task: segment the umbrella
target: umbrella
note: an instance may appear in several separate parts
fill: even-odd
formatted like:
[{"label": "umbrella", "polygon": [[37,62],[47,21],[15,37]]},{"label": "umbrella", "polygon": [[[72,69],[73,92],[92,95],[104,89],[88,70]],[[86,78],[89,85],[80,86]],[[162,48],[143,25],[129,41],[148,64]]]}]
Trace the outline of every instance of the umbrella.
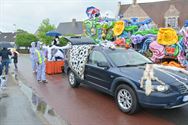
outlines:
[{"label": "umbrella", "polygon": [[7,42],[0,42],[0,48],[13,48],[13,45],[11,43]]},{"label": "umbrella", "polygon": [[56,32],[58,31],[50,31],[46,33],[46,36],[55,36],[53,37],[57,36],[61,36],[63,34]]},{"label": "umbrella", "polygon": [[95,17],[100,15],[100,10],[92,6],[90,8],[89,6],[86,10],[86,13],[88,17],[94,17],[95,15]]},{"label": "umbrella", "polygon": [[19,52],[15,50],[17,49],[13,48],[12,47],[11,52],[15,52],[15,53],[19,54]]}]

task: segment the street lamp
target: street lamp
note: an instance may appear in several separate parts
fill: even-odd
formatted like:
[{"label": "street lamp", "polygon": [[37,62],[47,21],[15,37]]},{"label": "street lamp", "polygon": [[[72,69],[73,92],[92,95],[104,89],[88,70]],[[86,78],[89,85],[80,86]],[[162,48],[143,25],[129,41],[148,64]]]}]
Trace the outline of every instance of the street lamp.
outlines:
[{"label": "street lamp", "polygon": [[16,24],[13,24],[14,30],[15,33],[17,29]]}]

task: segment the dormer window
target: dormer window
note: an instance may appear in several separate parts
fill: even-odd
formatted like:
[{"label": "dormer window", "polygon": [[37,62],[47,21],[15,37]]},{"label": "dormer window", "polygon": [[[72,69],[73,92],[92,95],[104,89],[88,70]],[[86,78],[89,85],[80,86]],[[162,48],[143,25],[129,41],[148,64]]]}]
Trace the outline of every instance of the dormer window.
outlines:
[{"label": "dormer window", "polygon": [[178,27],[178,20],[180,13],[176,8],[174,5],[170,5],[169,9],[166,11],[165,16],[165,27],[179,28]]},{"label": "dormer window", "polygon": [[165,26],[168,27],[177,28],[178,26],[178,17],[166,17],[165,22]]}]

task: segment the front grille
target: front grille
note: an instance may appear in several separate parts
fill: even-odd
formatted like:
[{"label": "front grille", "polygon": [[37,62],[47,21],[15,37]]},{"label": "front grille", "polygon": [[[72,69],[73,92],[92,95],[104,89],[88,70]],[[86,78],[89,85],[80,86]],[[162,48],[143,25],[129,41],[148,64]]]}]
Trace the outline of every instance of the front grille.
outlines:
[{"label": "front grille", "polygon": [[188,93],[188,89],[183,85],[179,85],[178,88],[178,89],[181,95],[182,94],[187,94]]}]

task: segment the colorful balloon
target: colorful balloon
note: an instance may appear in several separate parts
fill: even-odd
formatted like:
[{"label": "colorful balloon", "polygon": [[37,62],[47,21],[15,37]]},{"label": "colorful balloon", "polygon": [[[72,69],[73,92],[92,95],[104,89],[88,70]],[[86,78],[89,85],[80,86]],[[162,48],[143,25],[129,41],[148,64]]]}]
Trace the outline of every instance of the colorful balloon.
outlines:
[{"label": "colorful balloon", "polygon": [[86,13],[89,18],[99,17],[100,15],[100,10],[92,6],[90,8],[89,6],[86,10]]},{"label": "colorful balloon", "polygon": [[171,28],[160,28],[157,36],[157,41],[159,44],[166,45],[172,45],[178,42],[178,38],[177,34],[175,30]]},{"label": "colorful balloon", "polygon": [[124,26],[124,21],[117,21],[116,23],[115,21],[114,29],[113,29],[115,37],[116,36],[117,36],[121,35],[124,30],[125,24]]},{"label": "colorful balloon", "polygon": [[173,44],[175,45],[167,46],[165,48],[165,55],[170,56],[176,57],[179,53],[179,48],[177,44]]},{"label": "colorful balloon", "polygon": [[120,46],[124,46],[125,44],[125,39],[123,38],[120,38],[116,39],[117,40],[113,43],[116,45]]},{"label": "colorful balloon", "polygon": [[161,59],[165,56],[164,52],[165,54],[165,49],[163,45],[158,44],[158,43],[159,42],[155,41],[153,42],[149,45],[149,49],[151,50],[153,54],[151,58],[152,61],[155,62],[156,62],[157,59]]}]

